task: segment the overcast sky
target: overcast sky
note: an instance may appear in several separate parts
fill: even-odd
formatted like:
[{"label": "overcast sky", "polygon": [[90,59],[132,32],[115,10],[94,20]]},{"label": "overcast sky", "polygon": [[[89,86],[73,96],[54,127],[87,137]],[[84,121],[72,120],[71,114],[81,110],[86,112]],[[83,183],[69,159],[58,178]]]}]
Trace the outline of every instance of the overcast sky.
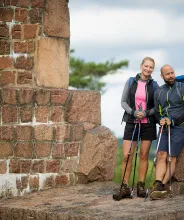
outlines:
[{"label": "overcast sky", "polygon": [[140,71],[140,63],[145,56],[150,56],[154,58],[156,63],[155,71],[152,75],[155,80],[161,85],[163,82],[160,77],[159,71],[162,65],[169,63],[174,67],[177,75],[184,74],[184,67],[183,63],[184,59],[184,0],[127,0],[69,0],[70,16],[71,48],[75,50],[75,56],[88,61],[93,61],[100,62],[112,59],[119,61],[124,59],[129,60],[129,67],[119,71],[116,75],[106,76],[103,80],[107,83],[106,92],[101,98],[102,124],[107,127],[119,137],[123,136],[124,125],[121,125],[121,119],[123,114],[123,110],[120,104],[122,91],[125,83],[128,78],[135,75]]}]

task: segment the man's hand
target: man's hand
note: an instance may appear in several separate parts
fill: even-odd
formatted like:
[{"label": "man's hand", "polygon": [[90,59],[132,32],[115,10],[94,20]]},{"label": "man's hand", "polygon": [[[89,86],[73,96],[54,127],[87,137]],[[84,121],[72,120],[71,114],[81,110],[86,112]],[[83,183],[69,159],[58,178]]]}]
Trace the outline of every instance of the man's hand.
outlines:
[{"label": "man's hand", "polygon": [[170,125],[171,123],[171,122],[170,118],[166,117],[165,120],[167,125]]},{"label": "man's hand", "polygon": [[171,123],[171,122],[170,118],[166,117],[164,119],[163,117],[160,121],[160,125],[162,126],[166,125],[170,125]]},{"label": "man's hand", "polygon": [[165,118],[162,118],[160,121],[160,125],[163,126],[167,123],[166,122]]}]

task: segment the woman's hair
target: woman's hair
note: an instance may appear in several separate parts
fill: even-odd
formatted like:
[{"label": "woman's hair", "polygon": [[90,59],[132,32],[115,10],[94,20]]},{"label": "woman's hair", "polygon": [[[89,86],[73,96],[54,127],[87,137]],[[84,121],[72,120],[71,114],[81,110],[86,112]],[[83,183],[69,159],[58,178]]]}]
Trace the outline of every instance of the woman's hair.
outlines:
[{"label": "woman's hair", "polygon": [[143,65],[144,64],[146,60],[152,61],[155,67],[155,62],[153,58],[149,57],[145,57],[142,61],[141,65],[142,64]]}]

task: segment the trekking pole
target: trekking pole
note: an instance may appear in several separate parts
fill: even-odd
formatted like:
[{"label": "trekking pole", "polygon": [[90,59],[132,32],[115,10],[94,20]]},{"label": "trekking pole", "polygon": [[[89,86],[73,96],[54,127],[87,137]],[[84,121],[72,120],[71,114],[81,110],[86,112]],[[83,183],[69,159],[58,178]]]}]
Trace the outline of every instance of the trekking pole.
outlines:
[{"label": "trekking pole", "polygon": [[[160,130],[159,137],[157,144],[155,156],[153,162],[151,171],[148,183],[148,186],[150,189],[151,185],[151,181],[153,173],[154,166],[156,165],[156,159],[158,150],[160,143],[161,138],[163,130],[163,125],[162,125]],[[144,200],[145,202],[148,196],[148,191],[149,191],[147,187],[145,198]]]},{"label": "trekking pole", "polygon": [[127,168],[130,155],[132,147],[134,137],[137,125],[137,123],[135,123],[135,126],[133,132],[131,141],[129,150],[127,159],[124,172],[123,175],[122,182],[120,187],[119,194],[114,194],[113,197],[114,200],[118,200],[118,202],[121,198],[120,199],[121,195],[121,191],[124,183],[124,180]]},{"label": "trekking pole", "polygon": [[171,148],[170,133],[170,125],[168,125],[168,149],[169,155],[168,159],[169,171],[169,178],[170,178],[169,183],[169,187],[170,199],[172,196],[172,189],[171,174]]},{"label": "trekking pole", "polygon": [[133,178],[132,185],[131,198],[133,197],[134,185],[135,176],[136,166],[137,161],[138,147],[140,136],[140,128],[141,120],[139,120],[139,123],[138,136],[136,144],[136,152],[134,165],[134,169]]}]

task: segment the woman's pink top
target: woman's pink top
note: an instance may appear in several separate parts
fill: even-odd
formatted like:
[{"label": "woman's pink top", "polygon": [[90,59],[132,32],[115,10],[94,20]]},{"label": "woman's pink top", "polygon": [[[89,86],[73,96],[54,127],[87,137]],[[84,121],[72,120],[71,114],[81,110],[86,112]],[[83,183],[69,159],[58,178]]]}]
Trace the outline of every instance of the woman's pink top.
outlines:
[{"label": "woman's pink top", "polygon": [[[146,82],[142,81],[139,80],[138,83],[136,92],[135,97],[135,102],[136,110],[139,110],[139,106],[141,105],[142,102],[142,110],[146,110],[146,87],[145,89],[146,85]],[[145,118],[141,119],[141,123],[148,123],[148,120],[146,116]]]}]

